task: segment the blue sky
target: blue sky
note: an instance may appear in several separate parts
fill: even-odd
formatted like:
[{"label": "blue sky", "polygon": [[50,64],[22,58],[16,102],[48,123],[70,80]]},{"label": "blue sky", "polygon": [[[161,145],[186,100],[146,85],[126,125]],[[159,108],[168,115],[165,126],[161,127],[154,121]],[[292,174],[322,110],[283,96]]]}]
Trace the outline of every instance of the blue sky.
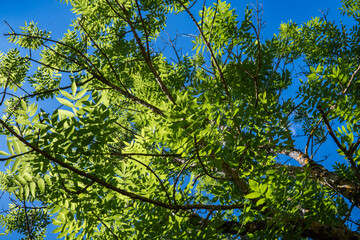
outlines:
[{"label": "blue sky", "polygon": [[[62,4],[58,1],[52,0],[35,0],[31,1],[25,0],[1,0],[0,11],[0,52],[6,52],[12,45],[7,43],[7,40],[3,37],[3,33],[7,33],[9,29],[3,20],[7,21],[14,29],[24,24],[24,21],[31,21],[38,22],[40,28],[46,29],[53,32],[52,37],[56,39],[61,37],[68,27],[71,22],[72,14],[70,11],[70,7]],[[276,33],[281,23],[291,20],[300,24],[316,16],[322,16],[321,9],[326,13],[329,9],[328,16],[328,20],[335,20],[338,24],[341,17],[344,24],[352,24],[344,17],[340,16],[338,8],[342,5],[339,0],[303,0],[299,1],[277,0],[262,0],[264,14],[262,19],[266,21],[266,27],[262,33],[263,39],[270,38]],[[194,28],[188,18],[181,17],[175,21],[170,21],[169,24],[173,29],[178,28],[179,34],[188,33],[196,33]],[[256,2],[255,1],[233,0],[228,0],[236,10],[237,14],[242,15],[247,4]],[[0,150],[6,150],[6,143],[2,137],[0,137]],[[6,207],[8,202],[4,199],[0,199],[0,210]],[[20,235],[13,235],[1,239],[18,239]],[[48,235],[48,239],[57,239],[52,235]],[[0,170],[4,169],[2,161],[0,163]],[[296,94],[290,90],[287,94]],[[331,149],[334,146],[330,143]],[[206,2],[212,2],[209,0]]]}]

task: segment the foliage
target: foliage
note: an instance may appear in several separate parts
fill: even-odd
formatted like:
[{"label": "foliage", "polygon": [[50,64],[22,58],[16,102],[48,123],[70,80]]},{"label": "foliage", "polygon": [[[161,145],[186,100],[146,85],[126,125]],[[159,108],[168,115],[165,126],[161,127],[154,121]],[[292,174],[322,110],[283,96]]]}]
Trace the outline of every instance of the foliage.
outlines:
[{"label": "foliage", "polygon": [[[10,209],[1,216],[1,222],[7,233],[18,231],[28,239],[43,239],[46,227],[50,221],[57,227],[53,232],[66,239],[232,239],[246,237],[253,239],[297,239],[302,238],[325,239],[358,239],[360,235],[349,223],[359,226],[351,214],[353,209],[360,207],[359,179],[360,145],[359,45],[360,37],[357,24],[349,29],[322,18],[315,18],[300,26],[291,22],[282,24],[277,35],[265,41],[261,39],[262,20],[258,17],[261,9],[246,9],[244,15],[238,15],[225,0],[200,8],[199,15],[193,15],[192,7],[195,2],[188,0],[91,0],[63,0],[71,5],[76,16],[71,27],[62,39],[54,40],[49,32],[39,29],[34,22],[27,23],[18,33],[11,28],[7,38],[21,49],[28,49],[30,54],[22,56],[16,48],[0,56],[0,85],[3,90],[0,105],[5,106],[1,121],[1,134],[7,137],[7,148],[0,151],[8,170],[0,174],[0,188],[15,200]],[[169,14],[187,15],[198,29],[198,35],[192,40],[193,50],[184,55],[171,41],[165,44],[160,41],[165,32]],[[327,148],[329,141],[334,141],[338,149],[333,173],[318,163],[321,159],[316,154],[318,147]],[[343,0],[342,14],[359,21],[359,2]],[[289,70],[295,60],[303,62],[303,78],[299,84]],[[308,138],[305,142],[297,141],[291,130],[296,124]],[[287,165],[277,157],[284,154],[298,162],[298,166]],[[296,83],[299,87],[297,96],[289,96],[283,93]],[[167,50],[159,51],[170,45],[174,53]]]}]

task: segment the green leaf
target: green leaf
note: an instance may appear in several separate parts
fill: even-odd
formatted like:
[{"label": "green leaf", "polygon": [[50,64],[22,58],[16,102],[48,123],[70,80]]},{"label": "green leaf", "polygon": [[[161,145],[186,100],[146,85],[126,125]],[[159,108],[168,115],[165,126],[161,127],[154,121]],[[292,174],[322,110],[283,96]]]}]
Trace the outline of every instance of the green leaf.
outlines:
[{"label": "green leaf", "polygon": [[259,183],[251,179],[249,179],[249,184],[250,188],[254,191],[258,191],[259,187]]},{"label": "green leaf", "polygon": [[30,182],[30,191],[32,196],[35,197],[36,196],[35,193],[36,187],[36,183],[34,182]]},{"label": "green leaf", "polygon": [[[20,172],[25,180],[29,182],[33,180],[32,175],[31,175],[27,172],[23,173],[23,172]],[[22,171],[25,170],[29,169],[27,168],[25,169],[24,165],[22,168]]]},{"label": "green leaf", "polygon": [[76,100],[80,99],[87,93],[87,89],[84,89],[82,90],[76,94],[77,95],[73,98]]},{"label": "green leaf", "polygon": [[0,150],[0,155],[6,156],[10,155],[9,154],[5,152]]},{"label": "green leaf", "polygon": [[71,86],[72,94],[74,97],[75,97],[77,89],[77,86],[75,81],[73,81]]},{"label": "green leaf", "polygon": [[46,184],[51,185],[52,185],[51,178],[49,175],[45,175],[44,178],[44,179],[46,183]]},{"label": "green leaf", "polygon": [[344,132],[346,135],[347,131],[344,125],[342,125],[343,134]]},{"label": "green leaf", "polygon": [[66,218],[63,212],[59,212],[58,215],[58,217],[57,217],[61,222],[65,222]]},{"label": "green leaf", "polygon": [[38,188],[39,186],[40,191],[44,193],[45,191],[45,183],[43,179],[41,178],[39,178],[37,182]]},{"label": "green leaf", "polygon": [[263,194],[266,192],[268,185],[267,183],[263,183],[265,184],[261,184],[260,187],[260,193]]},{"label": "green leaf", "polygon": [[26,185],[27,183],[27,182],[23,177],[19,175],[15,175],[15,177],[21,184]]},{"label": "green leaf", "polygon": [[11,171],[11,172],[15,172],[18,168],[21,162],[21,158],[19,157],[18,156],[15,160],[15,161],[12,166]]},{"label": "green leaf", "polygon": [[33,106],[32,107],[29,113],[30,118],[31,116],[32,118],[33,114],[34,116],[37,110],[37,106],[35,105]]},{"label": "green leaf", "polygon": [[259,199],[256,203],[256,206],[259,206],[265,203],[266,199],[264,198]]},{"label": "green leaf", "polygon": [[53,214],[54,214],[60,211],[61,207],[57,205],[54,207],[53,208],[50,213]]},{"label": "green leaf", "polygon": [[48,125],[40,123],[35,123],[34,126],[35,127],[39,129],[45,129],[50,126],[48,126]]},{"label": "green leaf", "polygon": [[[52,231],[52,233],[57,233],[61,232],[61,231],[63,227],[61,226],[57,228]],[[60,224],[56,224],[52,223],[55,225],[60,225],[62,223],[60,221],[56,221],[60,223]]]},{"label": "green leaf", "polygon": [[31,124],[27,117],[18,117],[17,119],[16,117],[16,122],[20,123],[18,124],[26,125],[30,125]]},{"label": "green leaf", "polygon": [[10,142],[8,138],[7,142],[7,146],[11,155],[15,155],[15,153],[13,147],[13,143],[11,140]]},{"label": "green leaf", "polygon": [[75,117],[75,114],[69,111],[60,109],[58,111],[61,116],[70,117],[70,118]]},{"label": "green leaf", "polygon": [[30,188],[29,190],[29,185],[26,184],[24,187],[24,197],[26,201],[29,197],[29,192]]},{"label": "green leaf", "polygon": [[66,106],[71,108],[75,106],[69,101],[65,99],[56,97],[57,100],[62,104]]},{"label": "green leaf", "polygon": [[74,97],[72,95],[65,91],[61,90],[59,91],[67,98],[71,100],[74,100]]},{"label": "green leaf", "polygon": [[244,196],[246,197],[244,198],[253,199],[260,197],[262,194],[258,192],[253,192],[251,193],[248,194]]}]

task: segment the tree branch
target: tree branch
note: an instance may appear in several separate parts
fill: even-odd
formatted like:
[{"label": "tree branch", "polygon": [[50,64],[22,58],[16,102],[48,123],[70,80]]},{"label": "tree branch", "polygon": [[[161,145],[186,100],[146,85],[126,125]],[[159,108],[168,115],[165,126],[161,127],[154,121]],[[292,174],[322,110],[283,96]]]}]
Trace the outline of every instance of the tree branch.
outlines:
[{"label": "tree branch", "polygon": [[81,176],[91,180],[99,184],[120,194],[128,197],[134,200],[138,200],[168,209],[179,210],[204,209],[213,210],[224,210],[237,209],[241,209],[245,206],[243,204],[221,205],[196,204],[178,205],[172,204],[174,205],[169,204],[156,200],[141,196],[137,194],[119,188],[90,173],[87,173],[72,166],[58,159],[46,152],[33,145],[27,141],[21,136],[8,126],[4,121],[0,119],[0,124],[7,129],[10,133],[27,146],[34,150],[36,152],[45,157],[53,162],[58,164],[63,167]]},{"label": "tree branch", "polygon": [[310,176],[315,179],[316,179],[322,184],[332,189],[343,196],[347,198],[359,208],[360,208],[360,195],[357,184],[351,181],[341,177],[334,173],[329,171],[324,167],[314,161],[305,154],[300,151],[300,150],[292,148],[292,149],[282,151],[281,154],[284,154],[292,158],[298,162],[303,166],[308,166],[310,171]]},{"label": "tree branch", "polygon": [[213,51],[209,41],[207,41],[207,40],[202,30],[202,29],[197,22],[195,18],[188,8],[185,6],[181,0],[176,0],[184,9],[187,12],[191,19],[193,21],[197,28],[210,53],[212,61],[213,61],[217,70],[219,74],[220,79],[223,85],[223,87],[229,99],[229,101],[231,101],[231,97],[227,84],[225,80],[224,75],[217,60],[216,61],[215,55]]},{"label": "tree branch", "polygon": [[110,2],[107,0],[108,5],[111,7],[115,14],[120,15],[119,17],[120,17],[126,21],[130,27],[134,37],[137,43],[141,53],[144,58],[145,61],[149,68],[159,85],[163,93],[165,94],[169,101],[170,101],[175,105],[177,105],[174,100],[170,92],[164,83],[154,66],[151,60],[150,56],[146,51],[140,38],[136,31],[136,29],[130,19],[131,19],[130,15],[128,12],[117,0],[115,1],[125,16],[125,18],[118,13],[112,6]]},{"label": "tree branch", "polygon": [[161,116],[165,116],[164,115],[161,110],[156,107],[137,97],[129,93],[118,86],[114,84],[109,81],[101,74],[100,70],[96,68],[86,56],[80,51],[72,46],[66,44],[59,41],[54,40],[36,36],[25,35],[23,34],[14,33],[12,34],[8,34],[6,35],[13,36],[20,36],[34,38],[49,41],[58,44],[62,45],[71,49],[80,55],[86,62],[90,64],[90,69],[86,70],[98,80],[104,84],[110,87],[123,95],[129,99],[151,110],[155,113]]},{"label": "tree branch", "polygon": [[149,168],[151,167],[134,158],[130,156],[128,156],[126,157],[140,164],[148,169],[158,180],[165,194],[168,199],[168,203],[170,206],[171,202],[172,204],[170,196],[163,183],[161,179],[156,173],[153,169]]},{"label": "tree branch", "polygon": [[328,131],[330,135],[336,144],[339,148],[345,155],[349,162],[358,180],[360,181],[360,174],[359,169],[353,158],[352,153],[353,155],[353,150],[350,151],[345,148],[339,141],[335,135],[335,134],[331,127],[326,115],[324,111],[320,105],[318,105],[318,110],[319,110],[321,114]]}]

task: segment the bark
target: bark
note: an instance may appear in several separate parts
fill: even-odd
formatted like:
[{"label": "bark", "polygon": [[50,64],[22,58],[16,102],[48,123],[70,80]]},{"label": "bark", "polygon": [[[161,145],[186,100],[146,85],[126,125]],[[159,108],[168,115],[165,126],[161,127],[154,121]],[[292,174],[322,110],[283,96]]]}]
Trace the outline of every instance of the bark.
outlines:
[{"label": "bark", "polygon": [[360,193],[358,184],[354,182],[344,178],[328,170],[323,166],[317,163],[308,156],[297,149],[294,148],[289,150],[284,150],[280,153],[286,155],[292,158],[298,162],[303,166],[308,166],[310,171],[311,177],[317,180],[322,184],[332,189],[343,196],[348,199],[360,209]]}]

